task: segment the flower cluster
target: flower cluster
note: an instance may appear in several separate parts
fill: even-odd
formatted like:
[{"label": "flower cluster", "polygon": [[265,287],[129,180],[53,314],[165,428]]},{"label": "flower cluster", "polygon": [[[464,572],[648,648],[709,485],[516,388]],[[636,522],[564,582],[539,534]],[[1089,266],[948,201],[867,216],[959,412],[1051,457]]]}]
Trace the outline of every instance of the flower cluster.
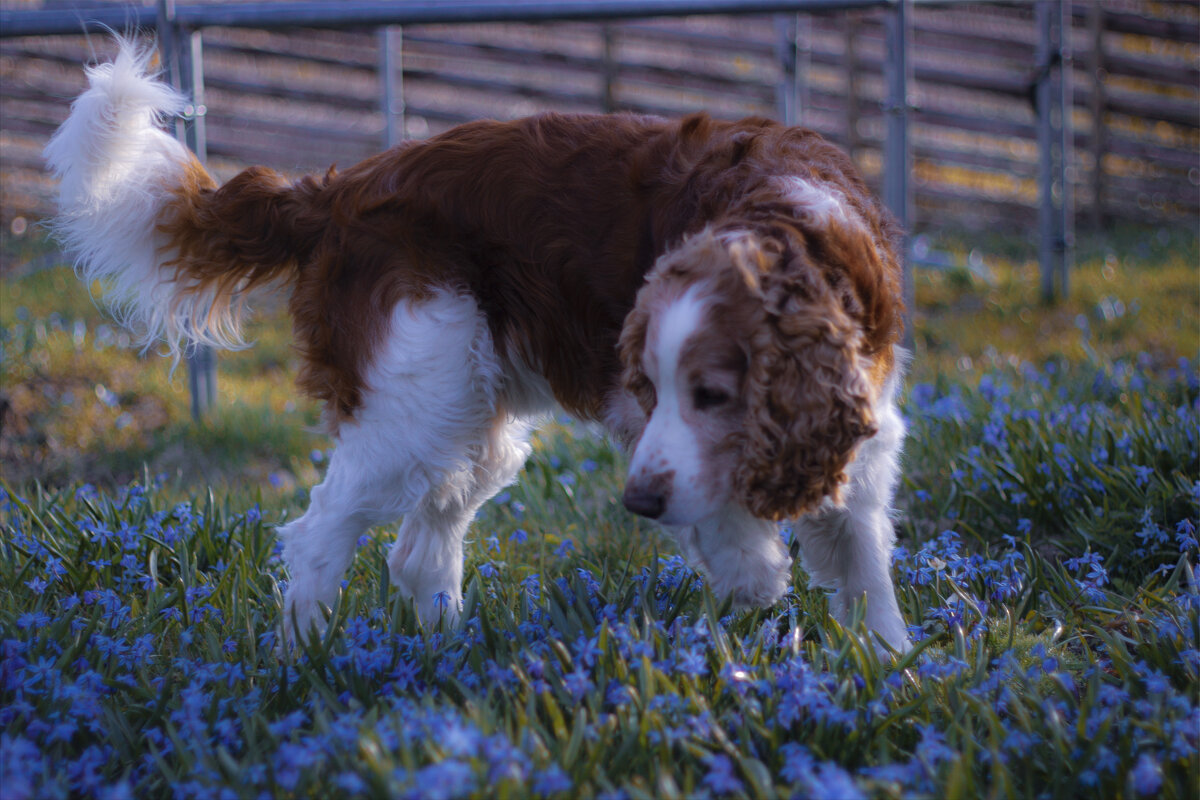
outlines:
[{"label": "flower cluster", "polygon": [[[982,375],[977,386],[919,384],[911,389],[907,410],[911,430],[905,454],[911,463],[948,465],[949,480],[930,481],[914,490],[913,520],[940,520],[941,526],[970,531],[999,545],[1004,536],[1018,535],[1023,541],[1057,545],[1070,558],[1090,549],[1105,557],[1121,553],[1123,557],[1108,565],[1112,577],[1140,581],[1164,563],[1176,561],[1187,545],[1169,533],[1180,520],[1194,519],[1200,506],[1200,427],[1196,423],[1200,402],[1200,384],[1195,363],[1183,359],[1153,382],[1141,368],[1120,362],[1097,369],[1051,363],[1039,370],[1030,365]],[[1138,543],[1132,550],[1126,546],[1135,530]]]},{"label": "flower cluster", "polygon": [[[288,651],[279,642],[282,567],[273,528],[256,506],[237,513],[214,502],[171,502],[162,487],[130,486],[111,494],[86,485],[56,494],[0,495],[0,766],[6,798],[247,797],[313,796],[458,798],[498,796],[627,798],[674,793],[713,798],[770,795],[841,798],[941,795],[952,781],[966,795],[999,785],[1053,797],[1183,795],[1200,777],[1200,655],[1195,434],[1176,430],[1180,413],[1195,415],[1195,386],[1185,377],[1126,412],[1119,399],[1138,376],[1112,374],[1091,390],[1102,400],[1079,421],[1080,402],[1044,371],[1019,388],[1003,375],[990,376],[975,395],[917,387],[909,407],[915,449],[931,436],[958,471],[945,487],[915,471],[901,498],[915,520],[928,511],[945,523],[929,534],[904,521],[892,568],[915,650],[896,660],[880,654],[861,625],[842,628],[826,618],[827,598],[800,574],[781,603],[768,611],[732,613],[679,556],[661,555],[589,489],[615,480],[615,463],[563,438],[535,457],[529,477],[482,513],[470,551],[461,627],[427,629],[404,598],[386,594],[386,533],[369,536],[331,616],[329,636]],[[1062,493],[1070,486],[1084,509],[1071,514]]]}]

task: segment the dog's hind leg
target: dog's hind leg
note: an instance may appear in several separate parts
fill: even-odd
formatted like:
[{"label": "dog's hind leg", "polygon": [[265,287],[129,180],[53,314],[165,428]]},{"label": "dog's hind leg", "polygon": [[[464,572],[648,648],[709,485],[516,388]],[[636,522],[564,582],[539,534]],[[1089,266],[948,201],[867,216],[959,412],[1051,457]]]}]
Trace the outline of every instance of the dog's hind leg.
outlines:
[{"label": "dog's hind leg", "polygon": [[332,606],[336,598],[339,584],[352,562],[357,539],[371,526],[389,521],[399,515],[401,508],[417,502],[404,494],[413,494],[397,481],[395,494],[390,498],[393,509],[380,502],[382,493],[366,471],[373,465],[364,463],[359,447],[340,436],[325,480],[312,490],[309,508],[302,516],[279,529],[279,536],[284,545],[284,559],[290,570],[291,577],[285,599],[284,636],[289,639],[308,634],[311,628],[324,629],[322,606]]},{"label": "dog's hind leg", "polygon": [[[387,337],[378,347],[367,375],[361,406],[339,426],[336,446],[325,480],[313,490],[310,507],[302,517],[280,529],[285,561],[292,575],[285,601],[284,635],[304,634],[323,625],[321,607],[336,600],[339,583],[352,561],[356,541],[367,528],[408,515],[429,534],[421,555],[435,563],[437,592],[450,591],[446,581],[461,574],[464,525],[484,498],[474,502],[487,483],[478,479],[480,451],[497,416],[498,390],[502,376],[485,322],[471,296],[439,290],[420,302],[402,301],[393,312]],[[417,597],[422,608],[434,599]],[[461,590],[456,586],[450,600],[458,597]]]}]

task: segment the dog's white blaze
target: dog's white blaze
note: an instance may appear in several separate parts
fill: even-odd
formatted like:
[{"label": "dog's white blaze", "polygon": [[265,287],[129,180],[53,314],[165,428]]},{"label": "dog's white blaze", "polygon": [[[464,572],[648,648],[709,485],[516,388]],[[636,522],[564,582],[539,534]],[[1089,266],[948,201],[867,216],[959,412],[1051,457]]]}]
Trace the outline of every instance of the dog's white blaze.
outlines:
[{"label": "dog's white blaze", "polygon": [[683,417],[686,387],[679,373],[680,354],[689,338],[700,328],[705,312],[705,304],[694,288],[670,304],[661,316],[657,329],[650,342],[653,359],[647,359],[657,396],[657,404],[634,453],[630,471],[631,477],[644,478],[668,471],[675,471],[669,502],[662,520],[668,523],[680,513],[690,513],[704,497],[704,488],[701,484],[701,450],[695,434]]}]

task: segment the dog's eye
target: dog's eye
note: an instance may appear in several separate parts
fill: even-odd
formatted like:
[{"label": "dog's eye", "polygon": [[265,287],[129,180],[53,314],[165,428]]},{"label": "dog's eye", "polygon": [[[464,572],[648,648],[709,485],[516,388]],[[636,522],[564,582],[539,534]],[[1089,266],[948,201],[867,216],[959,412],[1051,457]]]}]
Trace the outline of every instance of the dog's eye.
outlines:
[{"label": "dog's eye", "polygon": [[729,394],[720,389],[702,386],[698,386],[693,391],[692,399],[694,408],[698,410],[706,410],[716,408],[725,405],[731,398]]}]

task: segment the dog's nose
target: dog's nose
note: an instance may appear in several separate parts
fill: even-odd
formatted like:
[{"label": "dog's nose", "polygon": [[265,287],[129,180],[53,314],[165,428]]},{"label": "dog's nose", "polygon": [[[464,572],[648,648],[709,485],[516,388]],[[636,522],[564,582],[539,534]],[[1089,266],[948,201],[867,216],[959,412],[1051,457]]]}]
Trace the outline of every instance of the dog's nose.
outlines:
[{"label": "dog's nose", "polygon": [[627,485],[623,494],[623,503],[628,510],[636,514],[652,519],[657,519],[665,511],[666,501],[664,495],[660,492],[640,487],[633,484]]}]

